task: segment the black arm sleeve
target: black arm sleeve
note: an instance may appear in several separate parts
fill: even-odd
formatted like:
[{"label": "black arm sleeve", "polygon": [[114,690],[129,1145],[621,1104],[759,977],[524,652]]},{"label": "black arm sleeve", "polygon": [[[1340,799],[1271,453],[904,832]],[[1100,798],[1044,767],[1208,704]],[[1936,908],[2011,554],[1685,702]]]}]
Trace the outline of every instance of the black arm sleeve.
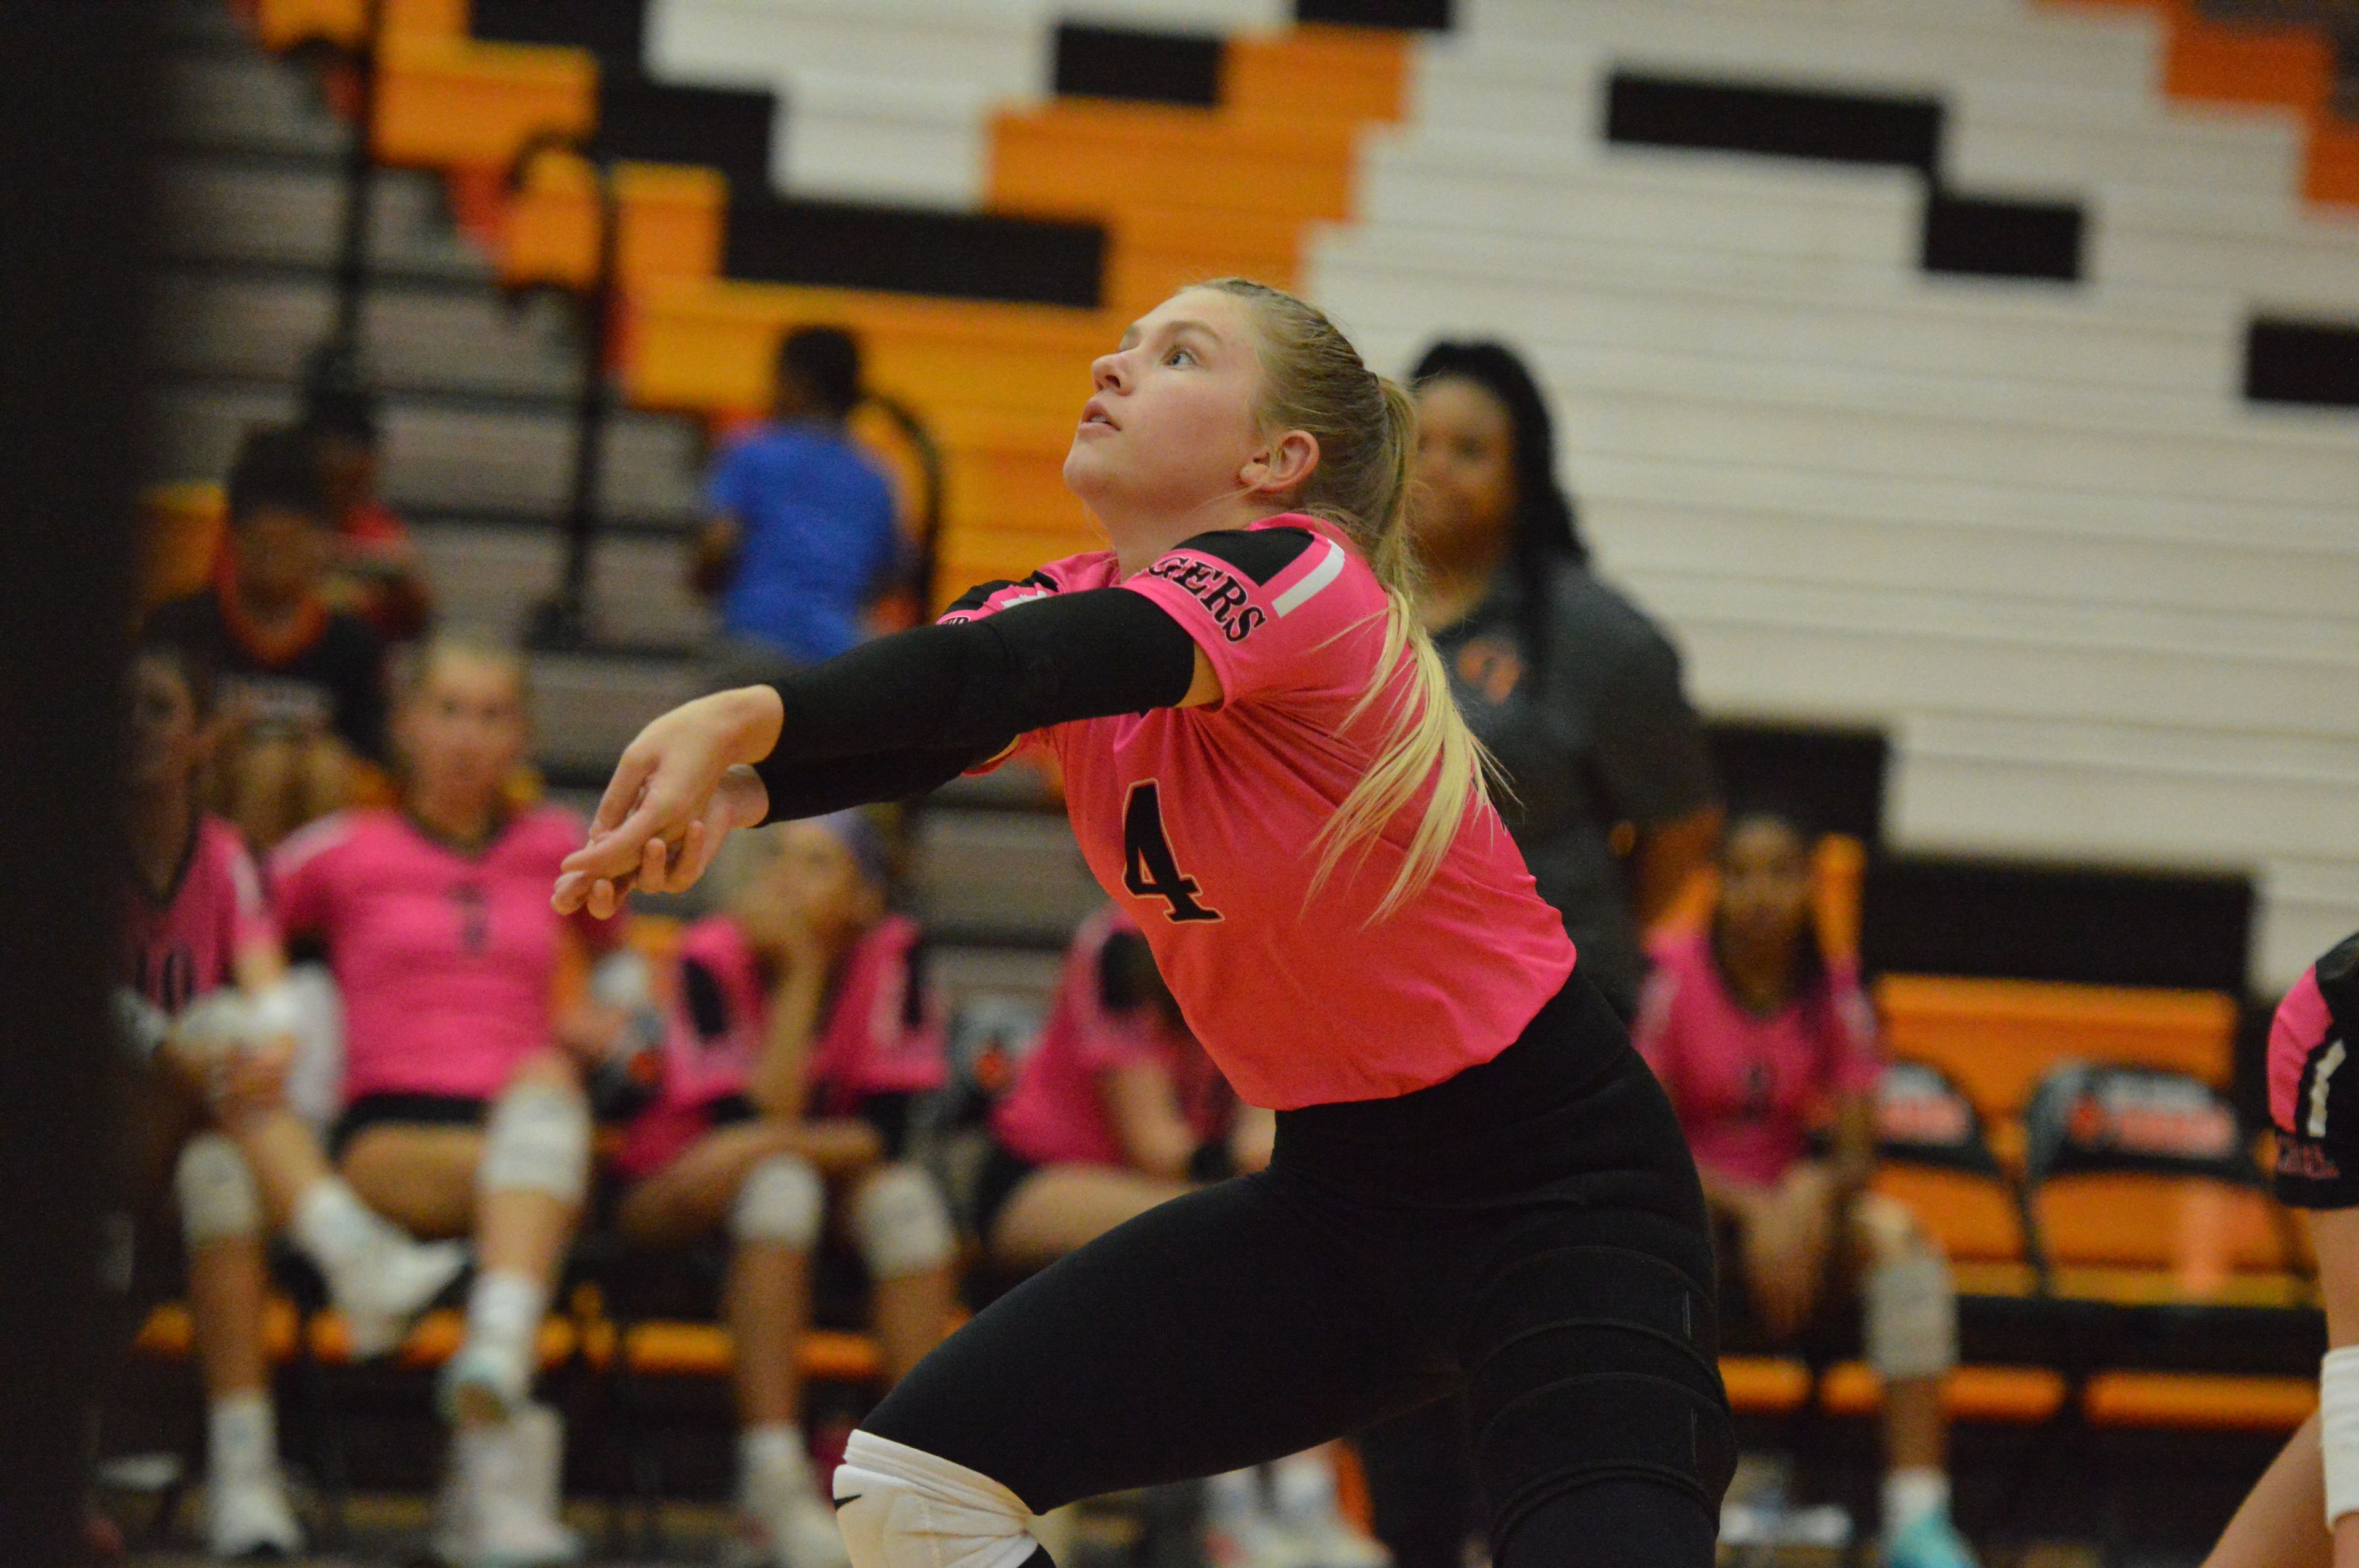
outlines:
[{"label": "black arm sleeve", "polygon": [[799,764],[784,764],[774,757],[760,769],[769,796],[766,823],[821,816],[861,805],[902,800],[929,793],[995,754],[999,748],[961,750],[914,750],[873,757],[836,759]]},{"label": "black arm sleeve", "polygon": [[797,795],[797,780],[819,762],[854,759],[893,760],[916,752],[988,758],[1027,730],[1063,722],[1178,705],[1192,683],[1196,646],[1184,628],[1145,596],[1114,588],[1056,595],[962,623],[921,627],[882,638],[775,684],[785,710],[780,743],[757,767],[774,803]]}]

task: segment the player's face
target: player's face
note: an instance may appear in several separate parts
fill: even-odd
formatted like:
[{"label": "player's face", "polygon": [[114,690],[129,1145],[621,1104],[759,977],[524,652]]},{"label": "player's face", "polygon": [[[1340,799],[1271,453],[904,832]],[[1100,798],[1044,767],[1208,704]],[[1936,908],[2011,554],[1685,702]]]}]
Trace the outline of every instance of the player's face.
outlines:
[{"label": "player's face", "polygon": [[493,802],[524,759],[529,736],[522,690],[513,668],[498,661],[448,654],[437,658],[419,688],[406,701],[399,721],[399,733],[414,787],[441,799],[483,807]]},{"label": "player's face", "polygon": [[764,873],[771,893],[784,909],[823,937],[839,938],[869,924],[875,917],[875,896],[853,851],[837,834],[815,821],[799,821],[780,828],[777,854]]},{"label": "player's face", "polygon": [[238,582],[247,599],[273,607],[295,605],[314,591],[332,563],[335,536],[321,521],[305,513],[265,505],[241,520],[234,535]]},{"label": "player's face", "polygon": [[132,673],[130,697],[132,732],[131,778],[134,789],[142,792],[183,788],[201,760],[201,724],[186,677],[169,660],[145,656],[136,661]]},{"label": "player's face", "polygon": [[1512,418],[1506,406],[1487,389],[1463,377],[1442,376],[1424,385],[1418,393],[1419,429],[1413,465],[1412,523],[1418,543],[1429,557],[1440,561],[1458,559],[1496,544],[1509,526],[1517,503]]},{"label": "player's face", "polygon": [[1782,822],[1757,819],[1737,824],[1724,847],[1720,871],[1719,918],[1728,938],[1758,946],[1789,944],[1798,939],[1809,914],[1810,882],[1807,851],[1799,836]]},{"label": "player's face", "polygon": [[1256,416],[1263,387],[1256,330],[1245,301],[1216,290],[1185,290],[1156,308],[1126,331],[1117,351],[1097,360],[1092,368],[1095,394],[1087,404],[1064,465],[1064,481],[1113,530],[1133,518],[1159,523],[1182,517],[1246,489],[1241,472],[1269,445]]}]

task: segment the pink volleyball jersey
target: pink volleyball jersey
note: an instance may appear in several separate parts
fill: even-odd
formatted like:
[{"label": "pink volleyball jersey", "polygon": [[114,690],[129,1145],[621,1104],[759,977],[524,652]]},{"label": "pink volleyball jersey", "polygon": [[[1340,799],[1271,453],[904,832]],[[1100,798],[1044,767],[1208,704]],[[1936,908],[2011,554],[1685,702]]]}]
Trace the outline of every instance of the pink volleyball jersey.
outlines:
[{"label": "pink volleyball jersey", "polygon": [[1273,1108],[1395,1097],[1440,1082],[1505,1050],[1570,976],[1575,955],[1556,912],[1540,900],[1518,850],[1488,801],[1471,804],[1430,882],[1385,919],[1370,919],[1401,868],[1425,805],[1422,793],[1365,845],[1350,849],[1314,896],[1318,834],[1385,749],[1397,705],[1413,698],[1414,668],[1404,655],[1377,699],[1361,711],[1386,640],[1386,598],[1371,568],[1340,529],[1322,519],[1289,514],[1188,540],[1126,579],[1108,550],[1069,557],[967,601],[944,619],[967,619],[1052,593],[1116,586],[1148,597],[1187,630],[1221,679],[1221,703],[1058,724],[1023,737],[1018,748],[1045,747],[1060,762],[1075,837],[1097,881],[1140,925],[1192,1031],[1244,1099]]},{"label": "pink volleyball jersey", "polygon": [[2277,1150],[2275,1184],[2278,1196],[2290,1206],[2316,1209],[2359,1207],[2359,1065],[2348,1061],[2359,1041],[2359,934],[2338,945],[2301,977],[2281,1003],[2274,1018],[2267,1052],[2266,1075]]},{"label": "pink volleyball jersey", "polygon": [[[672,1162],[710,1126],[713,1104],[745,1093],[766,1042],[769,995],[758,957],[734,919],[719,914],[696,922],[681,935],[679,979],[668,1007],[665,1075],[658,1098],[627,1126],[614,1162],[626,1176],[644,1176]],[[806,1062],[814,1115],[851,1115],[871,1096],[931,1091],[947,1078],[946,1029],[930,998],[919,998],[917,1022],[910,1022],[911,955],[921,931],[907,917],[889,916],[869,930],[844,957],[824,1016]]]},{"label": "pink volleyball jersey", "polygon": [[1767,1018],[1746,1011],[1728,989],[1712,957],[1708,932],[1681,935],[1653,946],[1654,968],[1644,989],[1634,1034],[1636,1045],[1669,1093],[1698,1164],[1761,1186],[1774,1184],[1806,1155],[1814,1116],[1836,1098],[1873,1092],[1881,1068],[1873,1017],[1851,964],[1831,964],[1825,984]]},{"label": "pink volleyball jersey", "polygon": [[1127,914],[1111,906],[1084,921],[1069,949],[1049,1018],[1012,1087],[995,1108],[991,1123],[995,1139],[1013,1154],[1034,1164],[1071,1163],[1120,1166],[1128,1163],[1103,1096],[1102,1076],[1112,1070],[1144,1065],[1169,1073],[1181,1109],[1200,1141],[1225,1135],[1234,1119],[1234,1096],[1201,1047],[1184,1028],[1168,1027],[1150,1007],[1122,1012],[1105,1006],[1101,960],[1108,941],[1118,932],[1138,930]]},{"label": "pink volleyball jersey", "polygon": [[[345,1098],[379,1094],[427,1094],[479,1099],[497,1095],[524,1059],[549,1044],[561,918],[550,909],[548,892],[562,859],[583,841],[582,824],[569,812],[543,806],[514,817],[488,844],[472,854],[433,839],[397,810],[351,811],[330,816],[290,836],[270,858],[270,887],[288,934],[314,934],[324,940],[345,1012]],[[593,946],[605,946],[613,939],[585,917],[572,923]]]},{"label": "pink volleyball jersey", "polygon": [[255,871],[237,829],[220,818],[201,816],[196,822],[185,860],[170,890],[160,899],[133,878],[125,925],[127,984],[167,1013],[175,1014],[198,996],[234,983],[235,957],[242,947],[277,935]]}]

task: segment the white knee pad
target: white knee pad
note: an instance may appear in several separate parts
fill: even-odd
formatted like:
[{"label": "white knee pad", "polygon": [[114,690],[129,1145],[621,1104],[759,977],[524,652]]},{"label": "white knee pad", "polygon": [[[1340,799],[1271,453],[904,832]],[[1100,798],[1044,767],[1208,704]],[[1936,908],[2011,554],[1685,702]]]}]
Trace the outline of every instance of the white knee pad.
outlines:
[{"label": "white knee pad", "polygon": [[218,1132],[203,1132],[190,1139],[181,1151],[175,1173],[175,1186],[185,1243],[192,1249],[218,1241],[259,1236],[262,1228],[261,1201],[256,1184],[242,1155],[231,1141]]},{"label": "white knee pad", "polygon": [[877,1172],[862,1186],[854,1205],[853,1227],[865,1262],[873,1279],[891,1279],[940,1266],[953,1258],[955,1236],[946,1206],[931,1181],[914,1166],[895,1163]]},{"label": "white knee pad", "polygon": [[832,1483],[838,1520],[853,1568],[1020,1568],[1041,1548],[1029,1529],[1030,1512],[1012,1491],[980,1473],[914,1448],[855,1430]]},{"label": "white knee pad", "polygon": [[797,1155],[780,1153],[765,1158],[753,1167],[742,1183],[729,1216],[729,1233],[737,1241],[772,1243],[807,1253],[818,1239],[825,1199],[823,1182],[811,1165]]},{"label": "white knee pad", "polygon": [[1874,1266],[1865,1281],[1865,1336],[1868,1362],[1888,1380],[1935,1378],[1951,1370],[1958,1362],[1958,1332],[1955,1293],[1946,1260],[1936,1252],[1913,1248]]},{"label": "white knee pad", "polygon": [[586,1195],[592,1126],[586,1101],[578,1093],[549,1084],[527,1082],[506,1092],[497,1102],[490,1117],[484,1156],[478,1173],[479,1190],[487,1193],[501,1189],[538,1191],[578,1206]]}]

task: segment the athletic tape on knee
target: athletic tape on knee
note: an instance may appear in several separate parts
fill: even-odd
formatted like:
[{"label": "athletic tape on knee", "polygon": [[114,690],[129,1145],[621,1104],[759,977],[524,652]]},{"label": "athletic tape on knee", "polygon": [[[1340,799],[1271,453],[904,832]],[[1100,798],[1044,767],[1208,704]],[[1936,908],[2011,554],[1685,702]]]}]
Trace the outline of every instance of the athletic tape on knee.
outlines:
[{"label": "athletic tape on knee", "polygon": [[2326,1503],[2326,1522],[2330,1531],[2341,1516],[2359,1511],[2359,1346],[2348,1346],[2328,1351],[2321,1360],[2320,1434]]},{"label": "athletic tape on knee", "polygon": [[913,1166],[897,1164],[885,1167],[870,1178],[857,1195],[853,1219],[864,1259],[873,1279],[891,1279],[937,1267],[951,1260],[956,1240],[945,1204],[931,1181]]},{"label": "athletic tape on knee", "polygon": [[220,1241],[258,1236],[262,1227],[261,1200],[256,1185],[245,1160],[232,1141],[218,1132],[203,1132],[190,1140],[181,1152],[176,1168],[175,1185],[185,1242],[192,1249]]},{"label": "athletic tape on knee", "polygon": [[1030,1512],[1011,1490],[982,1474],[914,1448],[855,1430],[832,1482],[838,1520],[853,1568],[1019,1568],[1041,1548],[1029,1529]]},{"label": "athletic tape on knee", "polygon": [[782,1153],[766,1157],[752,1168],[740,1187],[729,1217],[729,1232],[736,1241],[775,1243],[800,1251],[810,1251],[818,1238],[825,1197],[822,1181],[811,1165],[799,1156]]},{"label": "athletic tape on knee", "polygon": [[1887,1379],[1911,1379],[1942,1376],[1958,1362],[1958,1328],[1955,1293],[1947,1262],[1937,1253],[1917,1249],[1897,1255],[1873,1267],[1864,1285],[1864,1321],[1867,1359]]},{"label": "athletic tape on knee", "polygon": [[549,1084],[526,1083],[512,1088],[498,1100],[490,1117],[484,1156],[478,1173],[479,1189],[487,1193],[501,1189],[538,1191],[578,1206],[586,1194],[592,1127],[586,1103],[579,1094]]}]

